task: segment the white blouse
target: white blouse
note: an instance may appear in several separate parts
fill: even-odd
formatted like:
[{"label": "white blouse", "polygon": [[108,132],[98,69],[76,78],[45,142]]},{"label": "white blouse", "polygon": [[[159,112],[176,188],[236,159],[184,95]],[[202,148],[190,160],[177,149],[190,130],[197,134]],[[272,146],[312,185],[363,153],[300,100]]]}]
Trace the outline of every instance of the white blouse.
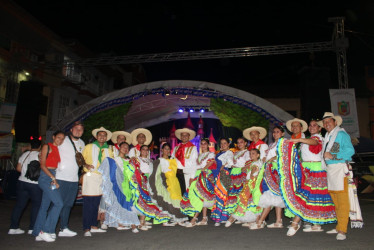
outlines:
[{"label": "white blouse", "polygon": [[233,164],[233,159],[234,155],[232,151],[231,150],[227,150],[225,153],[221,154],[218,158],[222,163],[222,167],[223,166],[227,168],[231,168]]},{"label": "white blouse", "polygon": [[[262,166],[262,162],[260,159],[256,161],[251,164],[252,167],[254,165],[258,167],[256,172],[253,173],[253,176],[257,176]],[[251,173],[251,171],[249,171],[246,177],[247,180],[250,179]]]},{"label": "white blouse", "polygon": [[153,164],[151,160],[147,158],[138,157],[138,159],[140,163],[140,169],[142,173],[151,175],[153,171]]},{"label": "white blouse", "polygon": [[208,160],[213,159],[215,158],[215,154],[211,152],[204,152],[206,153],[202,153],[198,156],[197,163],[197,169],[200,169],[205,167],[207,163]]},{"label": "white blouse", "polygon": [[[322,150],[318,153],[316,154],[310,151],[309,147],[310,145],[302,143],[300,147],[301,149],[302,160],[305,161],[318,162],[322,160]],[[322,143],[323,145],[323,140],[322,136],[318,134],[315,134],[311,136],[313,137],[317,137]]]},{"label": "white blouse", "polygon": [[276,151],[277,142],[273,142],[269,147],[266,154],[266,161],[267,161],[274,157],[275,156],[277,156]]},{"label": "white blouse", "polygon": [[243,168],[248,160],[250,160],[250,152],[246,149],[244,150],[243,150],[235,152],[234,156],[233,157],[233,165],[238,168]]},{"label": "white blouse", "polygon": [[166,159],[161,157],[160,159],[159,157],[161,168],[162,173],[166,173],[172,170],[169,168],[170,164],[170,162]]}]

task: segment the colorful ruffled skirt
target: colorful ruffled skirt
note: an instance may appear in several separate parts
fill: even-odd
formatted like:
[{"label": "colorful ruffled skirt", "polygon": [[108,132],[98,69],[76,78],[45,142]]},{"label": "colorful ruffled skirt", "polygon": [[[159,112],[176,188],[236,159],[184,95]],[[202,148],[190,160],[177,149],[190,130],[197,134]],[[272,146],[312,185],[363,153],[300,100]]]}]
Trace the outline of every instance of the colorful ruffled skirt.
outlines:
[{"label": "colorful ruffled skirt", "polygon": [[149,219],[153,219],[153,223],[156,224],[165,223],[171,220],[171,217],[154,203],[151,197],[152,192],[148,182],[148,177],[140,171],[140,166],[138,160],[131,160],[126,169],[125,168],[126,173],[129,177],[130,184],[130,188],[132,191],[134,199],[134,205],[137,210],[139,215],[144,215]]},{"label": "colorful ruffled skirt", "polygon": [[281,194],[287,208],[285,212],[286,216],[291,217],[298,216],[303,220],[315,224],[319,224],[336,223],[336,217],[334,204],[328,192],[326,171],[322,170],[321,166],[321,162],[300,162],[299,159],[297,150],[294,144],[285,142],[282,138],[276,147],[281,160],[279,162],[280,186]]},{"label": "colorful ruffled skirt", "polygon": [[229,169],[223,168],[220,172],[216,182],[215,188],[214,188],[216,196],[215,198],[215,202],[212,209],[211,215],[212,221],[219,222],[226,221],[232,213],[236,210],[237,204],[237,198],[241,191],[246,180],[246,173],[242,172],[241,168],[237,168]]},{"label": "colorful ruffled skirt", "polygon": [[175,160],[170,162],[170,171],[166,173],[162,173],[161,165],[157,164],[153,166],[158,166],[154,174],[150,175],[149,182],[150,186],[153,192],[151,195],[152,198],[155,203],[162,211],[170,216],[172,222],[183,222],[189,219],[181,213],[180,208],[180,203],[182,198],[180,185],[176,175],[177,166]]},{"label": "colorful ruffled skirt", "polygon": [[[99,171],[101,172],[103,181],[102,185],[103,193],[101,202],[105,204],[105,219],[104,224],[105,224],[111,227],[117,227],[120,225],[133,225],[131,224],[139,225],[139,221],[137,213],[134,209],[132,196],[127,176],[121,168],[117,166],[116,162],[110,158],[106,158],[99,167]],[[124,161],[124,165],[128,165],[128,162]]]},{"label": "colorful ruffled skirt", "polygon": [[195,213],[199,213],[205,207],[211,209],[214,204],[215,198],[215,190],[214,192],[215,185],[215,181],[213,173],[210,169],[204,170],[198,169],[196,175],[190,186],[183,196],[183,197],[180,203],[180,208],[182,213],[188,216],[193,217]]}]

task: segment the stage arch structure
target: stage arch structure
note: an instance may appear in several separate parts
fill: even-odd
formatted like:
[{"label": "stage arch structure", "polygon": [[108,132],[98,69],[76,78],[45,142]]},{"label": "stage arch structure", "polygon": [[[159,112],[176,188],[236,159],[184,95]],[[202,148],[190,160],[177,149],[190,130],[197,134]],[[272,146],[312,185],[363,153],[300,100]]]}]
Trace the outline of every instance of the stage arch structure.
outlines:
[{"label": "stage arch structure", "polygon": [[[130,132],[136,128],[142,127],[146,128],[173,120],[185,119],[187,114],[178,112],[179,107],[199,107],[209,108],[211,99],[214,98],[220,98],[228,102],[234,103],[252,110],[258,113],[269,122],[269,128],[278,125],[283,125],[286,121],[295,118],[282,109],[268,101],[250,93],[242,90],[219,84],[207,82],[186,80],[168,80],[166,81],[158,81],[141,84],[115,91],[96,98],[77,108],[71,112],[65,115],[64,119],[55,124],[51,127],[50,131],[54,131],[59,130],[68,131],[76,120],[85,120],[92,115],[102,111],[117,107],[130,102],[131,106],[124,118],[124,130]],[[191,118],[197,118],[201,115],[205,118],[210,118],[219,119],[212,111],[202,113],[196,112],[190,113]]]}]

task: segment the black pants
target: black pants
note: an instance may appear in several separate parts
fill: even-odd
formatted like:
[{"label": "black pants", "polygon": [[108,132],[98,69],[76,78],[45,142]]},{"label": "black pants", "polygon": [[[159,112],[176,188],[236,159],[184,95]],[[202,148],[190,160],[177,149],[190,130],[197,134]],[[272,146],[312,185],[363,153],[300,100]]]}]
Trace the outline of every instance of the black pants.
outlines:
[{"label": "black pants", "polygon": [[180,184],[181,189],[182,193],[182,197],[183,195],[186,191],[186,186],[184,176],[183,170],[182,169],[178,169],[176,175],[177,178]]}]

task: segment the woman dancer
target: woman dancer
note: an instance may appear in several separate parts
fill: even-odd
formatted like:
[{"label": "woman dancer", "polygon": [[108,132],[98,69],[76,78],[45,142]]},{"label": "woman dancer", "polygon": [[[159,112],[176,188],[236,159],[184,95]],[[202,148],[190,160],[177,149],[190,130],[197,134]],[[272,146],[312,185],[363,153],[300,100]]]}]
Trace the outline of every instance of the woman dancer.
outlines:
[{"label": "woman dancer", "polygon": [[140,231],[135,227],[140,225],[137,213],[134,209],[133,196],[130,187],[129,180],[124,170],[128,168],[129,162],[128,151],[129,153],[129,143],[123,142],[117,146],[119,147],[118,155],[114,160],[108,157],[102,163],[99,168],[99,172],[102,174],[103,182],[103,195],[102,202],[104,202],[106,207],[105,218],[104,224],[110,227],[115,227],[119,230],[123,230],[130,229],[130,224],[133,233],[137,233]]},{"label": "woman dancer", "polygon": [[214,186],[215,194],[215,202],[212,209],[211,214],[212,220],[215,221],[215,226],[220,226],[220,223],[227,220],[229,217],[228,211],[225,208],[227,201],[229,197],[228,190],[229,192],[232,182],[230,175],[230,171],[233,164],[233,152],[229,149],[230,141],[226,138],[222,138],[220,141],[220,145],[221,151],[216,155],[215,159],[217,164],[217,168],[213,171],[213,175],[216,180],[215,187]]},{"label": "woman dancer", "polygon": [[[207,225],[208,223],[207,210],[212,208],[214,204],[215,195],[214,191],[214,187],[215,183],[213,172],[216,169],[215,154],[209,151],[209,140],[205,138],[201,140],[200,145],[201,152],[197,160],[198,169],[195,177],[186,193],[185,193],[181,202],[181,210],[183,214],[193,217],[191,221],[184,226],[189,227],[193,227],[196,225]],[[201,210],[203,214],[203,218],[201,222],[197,222],[197,219]]]},{"label": "woman dancer", "polygon": [[151,196],[156,202],[159,207],[161,207],[164,213],[168,213],[171,218],[172,223],[164,223],[163,226],[175,226],[176,223],[181,223],[189,219],[181,213],[180,208],[180,203],[182,199],[182,195],[180,185],[178,180],[176,176],[177,168],[177,163],[175,159],[170,159],[171,147],[169,143],[162,144],[162,157],[161,157],[153,163],[157,168],[154,174],[151,175],[149,179],[149,183],[153,193]]},{"label": "woman dancer", "polygon": [[[60,155],[57,147],[62,144],[65,138],[63,131],[57,131],[52,135],[53,143],[49,143],[43,146],[41,151],[40,164],[41,169],[38,184],[43,191],[42,200],[32,234],[36,237],[36,241],[42,241],[51,242],[55,241],[56,236],[55,231],[58,220],[63,204],[62,198],[58,189],[59,185],[55,177],[57,167],[60,160]],[[49,209],[50,205],[52,209]]]},{"label": "woman dancer", "polygon": [[[287,236],[293,236],[299,230],[301,220],[314,224],[309,225],[302,230],[305,232],[322,232],[321,224],[336,223],[336,217],[334,204],[328,192],[327,185],[327,176],[326,171],[322,169],[321,163],[322,157],[322,149],[323,139],[320,134],[321,128],[316,121],[312,120],[309,124],[309,131],[312,137],[306,138],[292,139],[284,143],[279,153],[282,154],[282,161],[280,161],[281,192],[287,208],[286,216],[290,217],[294,217],[291,226],[287,232]],[[301,143],[300,149],[302,162],[301,163],[297,151],[295,151],[296,143]]]},{"label": "woman dancer", "polygon": [[147,226],[145,222],[146,217],[153,219],[153,223],[156,224],[166,223],[170,221],[171,217],[162,211],[152,200],[151,196],[151,192],[148,180],[153,171],[153,166],[152,162],[148,157],[149,149],[147,145],[143,145],[140,149],[140,156],[135,158],[131,158],[130,163],[126,169],[126,173],[129,178],[130,182],[130,187],[134,195],[134,203],[138,213],[140,217],[140,224],[139,229],[147,231],[152,226]]},{"label": "woman dancer", "polygon": [[250,156],[251,160],[247,161],[242,169],[242,173],[247,173],[246,177],[247,181],[245,182],[244,187],[239,196],[238,195],[237,207],[234,213],[230,217],[225,226],[228,227],[236,220],[242,223],[246,223],[247,227],[251,223],[255,221],[259,214],[262,212],[261,208],[256,206],[260,197],[259,196],[255,197],[253,195],[256,182],[259,171],[262,165],[262,161],[260,159],[260,151],[255,148],[250,150]]},{"label": "woman dancer", "polygon": [[[283,228],[282,217],[282,210],[285,206],[280,193],[280,187],[279,180],[278,167],[276,149],[279,139],[283,137],[285,132],[283,128],[277,125],[273,130],[273,135],[274,141],[269,147],[266,157],[266,162],[260,172],[257,180],[254,195],[261,195],[258,205],[259,207],[264,208],[262,212],[256,223],[252,224],[250,227],[251,230],[261,229],[264,228],[266,224],[265,219],[268,215],[273,207],[275,207],[276,215],[276,222],[271,224],[266,227],[271,228]],[[260,193],[262,188],[262,196]]]}]

